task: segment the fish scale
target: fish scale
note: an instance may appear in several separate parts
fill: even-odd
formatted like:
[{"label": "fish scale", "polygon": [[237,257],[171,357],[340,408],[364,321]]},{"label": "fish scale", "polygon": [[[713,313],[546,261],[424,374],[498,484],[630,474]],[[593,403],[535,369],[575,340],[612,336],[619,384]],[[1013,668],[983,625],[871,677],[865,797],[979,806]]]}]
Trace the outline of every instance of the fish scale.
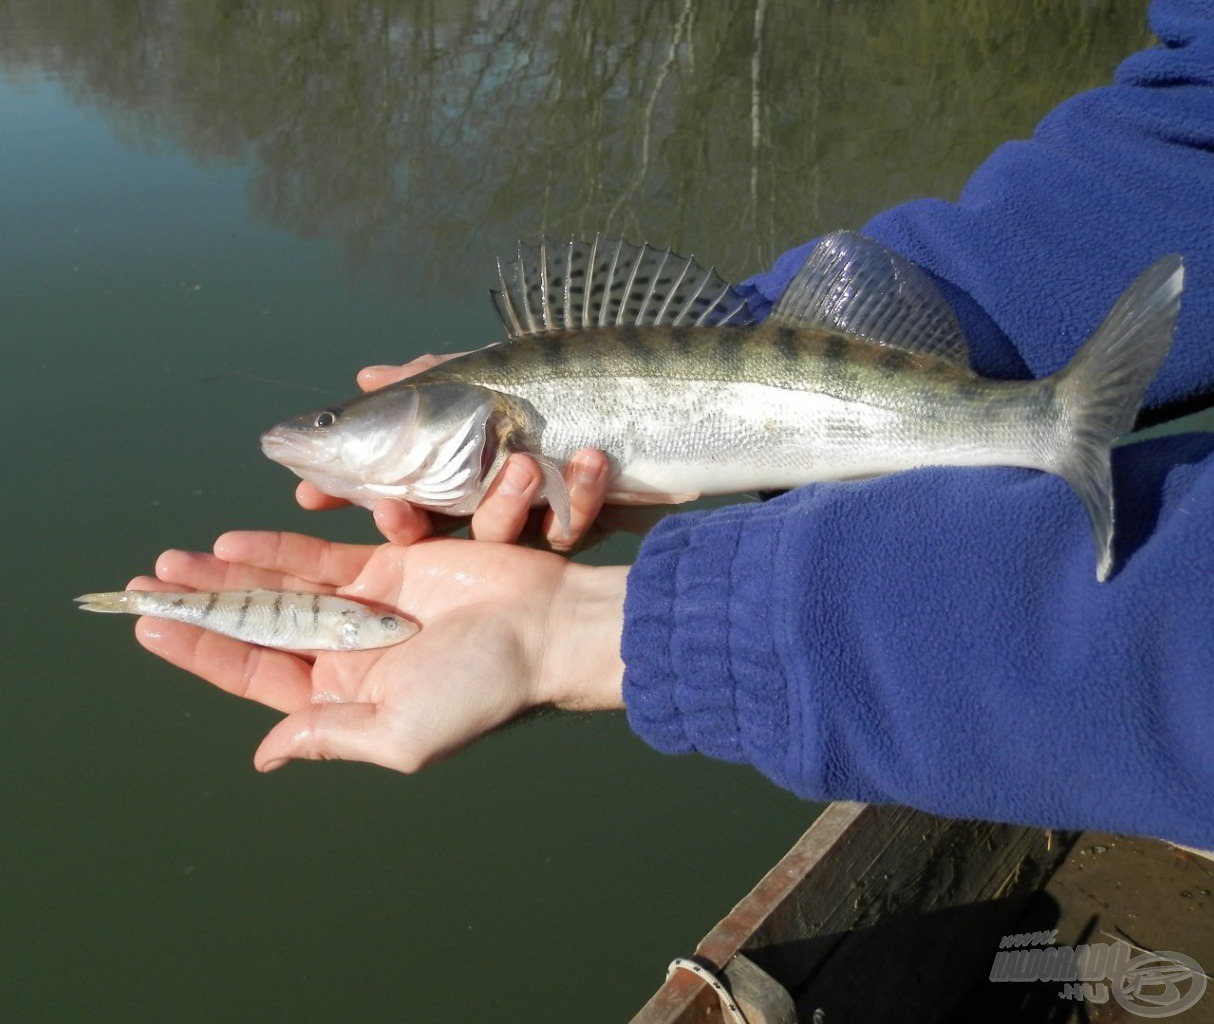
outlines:
[{"label": "fish scale", "polygon": [[[617,473],[607,499],[634,502],[693,491],[710,494],[713,484],[692,486],[699,466],[730,474],[729,490],[779,488],[843,476],[862,476],[925,464],[962,465],[991,461],[992,446],[1003,464],[1039,466],[1040,436],[1057,434],[1059,412],[1049,390],[1036,383],[986,381],[939,359],[874,346],[837,335],[772,326],[749,329],[716,328],[717,344],[692,346],[693,331],[655,327],[558,334],[512,343],[508,362],[479,352],[419,376],[415,382],[460,380],[492,389],[506,389],[529,404],[541,425],[531,432],[542,454],[562,462],[584,447],[598,448],[612,455]],[[977,449],[965,441],[981,436]],[[643,451],[644,468],[634,465]]]}]

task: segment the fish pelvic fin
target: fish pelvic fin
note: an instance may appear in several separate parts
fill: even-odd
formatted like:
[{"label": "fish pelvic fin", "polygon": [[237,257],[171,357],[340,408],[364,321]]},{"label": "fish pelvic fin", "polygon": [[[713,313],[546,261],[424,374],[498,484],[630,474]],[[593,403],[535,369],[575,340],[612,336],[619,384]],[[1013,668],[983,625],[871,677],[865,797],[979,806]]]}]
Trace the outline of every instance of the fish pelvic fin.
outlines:
[{"label": "fish pelvic fin", "polygon": [[1103,583],[1112,572],[1114,516],[1110,454],[1114,441],[1131,429],[1146,390],[1168,354],[1179,309],[1184,275],[1181,256],[1173,254],[1162,257],[1149,267],[1125,290],[1103,322],[1067,366],[1052,378],[1071,424],[1070,443],[1053,471],[1067,480],[1083,502],[1091,522],[1098,557],[1097,578]]},{"label": "fish pelvic fin", "polygon": [[119,613],[128,612],[132,610],[129,606],[129,594],[125,592],[106,592],[104,593],[92,593],[79,596],[74,599],[79,606],[81,610],[106,613]]}]

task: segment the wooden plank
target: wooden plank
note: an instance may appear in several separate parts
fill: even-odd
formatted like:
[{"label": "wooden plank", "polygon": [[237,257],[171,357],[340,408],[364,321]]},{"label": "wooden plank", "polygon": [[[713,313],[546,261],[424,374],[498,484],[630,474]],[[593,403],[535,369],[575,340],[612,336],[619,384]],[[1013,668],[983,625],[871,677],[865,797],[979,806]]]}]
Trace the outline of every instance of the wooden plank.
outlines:
[{"label": "wooden plank", "polygon": [[[937,818],[908,808],[834,803],[741,903],[703,939],[695,955],[722,968],[741,951],[794,995],[803,1020],[811,1020],[813,1009],[823,1008],[826,1020],[869,1019],[868,1009],[935,1005],[950,984],[963,994],[957,971],[970,961],[993,956],[983,942],[1019,912],[1027,895],[1041,886],[1073,837],[1017,826]],[[631,1024],[684,1024],[721,1021],[718,1009],[705,1000],[706,984],[680,971],[659,990]]]},{"label": "wooden plank", "polygon": [[[1088,944],[1126,942],[1128,958],[1165,949],[1193,957],[1209,975],[1214,969],[1214,863],[1191,857],[1162,842],[1149,838],[1085,831],[1072,846],[1067,857],[1028,904],[1023,915],[1007,927],[1007,935],[1055,931],[1054,946],[1071,947]],[[992,956],[951,1019],[954,1024],[1024,1024],[1029,1021],[1054,1024],[1147,1023],[1147,1019],[1118,1004],[1103,979],[1086,987],[1086,994],[1104,1002],[1062,996],[1067,984],[1043,982],[997,983],[988,979]],[[1178,1024],[1212,1024],[1214,1020],[1214,985],[1193,1006],[1159,1018]],[[1177,994],[1182,997],[1191,990],[1193,981],[1176,978]],[[1147,987],[1146,993],[1158,995],[1162,989]]]},{"label": "wooden plank", "polygon": [[747,1024],[797,1024],[796,1007],[790,995],[783,986],[741,953],[736,953],[724,967],[728,989],[744,1013]]}]

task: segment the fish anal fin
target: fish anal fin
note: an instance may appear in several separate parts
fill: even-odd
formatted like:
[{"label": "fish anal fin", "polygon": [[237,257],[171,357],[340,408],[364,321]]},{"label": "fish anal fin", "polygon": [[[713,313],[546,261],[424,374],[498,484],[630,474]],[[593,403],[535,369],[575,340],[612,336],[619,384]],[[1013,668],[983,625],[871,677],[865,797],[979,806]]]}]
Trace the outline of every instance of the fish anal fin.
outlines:
[{"label": "fish anal fin", "polygon": [[953,310],[924,270],[875,241],[850,231],[837,231],[824,237],[813,249],[772,310],[767,322],[795,328],[839,332],[877,344],[937,358],[964,369],[969,369],[968,345]]},{"label": "fish anal fin", "polygon": [[605,500],[613,505],[634,506],[672,505],[683,504],[696,500],[702,496],[699,492],[673,493],[646,491],[642,492],[610,490]]}]

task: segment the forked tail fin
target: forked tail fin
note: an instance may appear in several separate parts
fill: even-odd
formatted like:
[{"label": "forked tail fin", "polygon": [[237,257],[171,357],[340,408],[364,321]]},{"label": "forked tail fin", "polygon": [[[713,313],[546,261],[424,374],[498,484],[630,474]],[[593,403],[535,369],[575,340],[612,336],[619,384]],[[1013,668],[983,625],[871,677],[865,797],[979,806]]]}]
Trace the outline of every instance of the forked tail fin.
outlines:
[{"label": "forked tail fin", "polygon": [[1183,283],[1182,257],[1172,254],[1158,259],[1127,288],[1099,327],[1071,361],[1054,379],[1071,424],[1071,441],[1054,471],[1067,480],[1081,498],[1091,521],[1098,556],[1097,579],[1104,582],[1111,573],[1114,518],[1110,457],[1112,442],[1131,429],[1145,392],[1168,353],[1178,312]]},{"label": "forked tail fin", "polygon": [[74,599],[82,610],[110,613],[129,612],[133,610],[128,606],[129,596],[127,592],[109,592],[107,593],[94,593],[82,595]]}]

